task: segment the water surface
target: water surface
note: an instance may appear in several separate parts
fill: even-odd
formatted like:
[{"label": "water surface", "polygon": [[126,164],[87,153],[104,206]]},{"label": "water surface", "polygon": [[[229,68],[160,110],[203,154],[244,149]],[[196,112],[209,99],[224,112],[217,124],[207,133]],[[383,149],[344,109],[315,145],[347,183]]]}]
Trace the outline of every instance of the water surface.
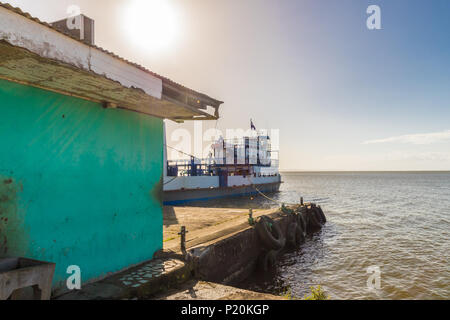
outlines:
[{"label": "water surface", "polygon": [[[449,237],[450,225],[450,172],[437,172],[433,173],[284,173],[281,192],[273,197],[278,201],[288,203],[298,203],[301,195],[308,201],[314,201],[322,206],[329,220],[322,231],[309,238],[299,251],[287,253],[281,258],[275,271],[264,276],[256,275],[241,285],[246,288],[278,294],[288,289],[297,297],[302,297],[309,292],[309,286],[321,285],[333,299],[450,299]],[[214,202],[214,206],[259,207],[275,206],[269,201],[259,197],[255,199],[244,198]],[[370,290],[367,285],[368,276],[367,267],[378,266],[381,271],[381,290]]]}]

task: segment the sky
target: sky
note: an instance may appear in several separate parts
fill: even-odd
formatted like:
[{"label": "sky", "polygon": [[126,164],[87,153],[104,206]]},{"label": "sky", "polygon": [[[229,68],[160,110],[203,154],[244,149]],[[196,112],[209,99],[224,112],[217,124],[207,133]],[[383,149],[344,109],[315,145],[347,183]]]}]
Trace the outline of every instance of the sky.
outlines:
[{"label": "sky", "polygon": [[[279,129],[280,166],[282,170],[327,171],[450,170],[450,1],[445,0],[221,0],[17,0],[8,2],[47,22],[65,18],[71,5],[78,5],[84,14],[96,21],[96,44],[184,85],[225,102],[221,110],[221,120],[202,123],[204,130],[216,127],[221,130],[236,128],[249,129],[251,118],[258,129]],[[369,16],[366,11],[369,5],[378,5],[381,10],[381,30],[368,30],[366,23]],[[181,128],[193,131],[193,123],[178,124],[167,122],[168,145],[177,146],[171,135]]]}]

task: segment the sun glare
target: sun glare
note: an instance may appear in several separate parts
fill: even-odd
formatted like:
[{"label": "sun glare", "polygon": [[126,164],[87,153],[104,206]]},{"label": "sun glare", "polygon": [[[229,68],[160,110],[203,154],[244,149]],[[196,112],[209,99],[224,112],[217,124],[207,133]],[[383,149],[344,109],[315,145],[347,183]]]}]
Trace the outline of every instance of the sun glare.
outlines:
[{"label": "sun glare", "polygon": [[135,45],[139,46],[148,51],[160,51],[169,48],[174,42],[178,33],[178,18],[175,10],[168,0],[134,0],[127,4],[125,15],[125,29],[127,36]]}]

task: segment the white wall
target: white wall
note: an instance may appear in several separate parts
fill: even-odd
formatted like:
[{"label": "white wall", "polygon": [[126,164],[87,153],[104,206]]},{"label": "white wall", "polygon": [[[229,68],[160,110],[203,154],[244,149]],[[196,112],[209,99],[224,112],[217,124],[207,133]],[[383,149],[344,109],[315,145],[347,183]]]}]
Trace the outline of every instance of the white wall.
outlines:
[{"label": "white wall", "polygon": [[[215,176],[213,177],[209,176],[187,177],[164,177],[164,190],[167,191],[185,189],[190,189],[219,188],[219,177]],[[253,177],[253,176],[245,178],[241,176],[228,176],[228,186],[231,187],[236,186],[234,187],[247,186],[253,184],[263,184],[280,182],[280,176],[270,177]]]},{"label": "white wall", "polygon": [[273,177],[259,177],[249,176],[245,178],[241,176],[229,176],[228,179],[228,186],[232,187],[235,186],[245,186],[255,184],[263,184],[279,182],[280,181],[280,177],[279,176]]},{"label": "white wall", "polygon": [[162,98],[162,80],[144,71],[106,53],[100,50],[82,43],[71,38],[48,27],[26,18],[5,8],[0,7],[0,39],[4,40],[12,45],[26,49],[43,57],[66,63],[85,70],[90,71],[118,82],[125,87],[131,88],[132,87],[140,88],[147,94],[158,99]]},{"label": "white wall", "polygon": [[165,191],[185,189],[212,188],[219,188],[219,176],[208,176],[186,177],[182,177],[164,177],[164,189]]}]

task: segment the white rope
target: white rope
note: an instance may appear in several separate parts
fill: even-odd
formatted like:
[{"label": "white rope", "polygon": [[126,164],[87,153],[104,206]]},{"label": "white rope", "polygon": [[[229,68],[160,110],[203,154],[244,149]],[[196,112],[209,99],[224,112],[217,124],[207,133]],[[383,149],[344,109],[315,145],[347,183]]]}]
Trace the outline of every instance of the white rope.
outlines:
[{"label": "white rope", "polygon": [[199,159],[193,155],[187,153],[183,151],[177,149],[166,144],[165,145],[166,147],[178,152],[187,156],[192,157],[196,159]]},{"label": "white rope", "polygon": [[[287,204],[282,202],[281,202],[269,197],[269,196],[266,195],[257,188],[255,183],[251,180],[249,176],[247,177],[249,181],[252,185],[251,185],[260,195],[268,200],[282,206]],[[294,206],[299,204],[288,204],[286,205],[290,205]]]},{"label": "white rope", "polygon": [[164,183],[163,185],[166,185],[172,182],[178,178],[178,176],[175,177],[169,181]]}]

